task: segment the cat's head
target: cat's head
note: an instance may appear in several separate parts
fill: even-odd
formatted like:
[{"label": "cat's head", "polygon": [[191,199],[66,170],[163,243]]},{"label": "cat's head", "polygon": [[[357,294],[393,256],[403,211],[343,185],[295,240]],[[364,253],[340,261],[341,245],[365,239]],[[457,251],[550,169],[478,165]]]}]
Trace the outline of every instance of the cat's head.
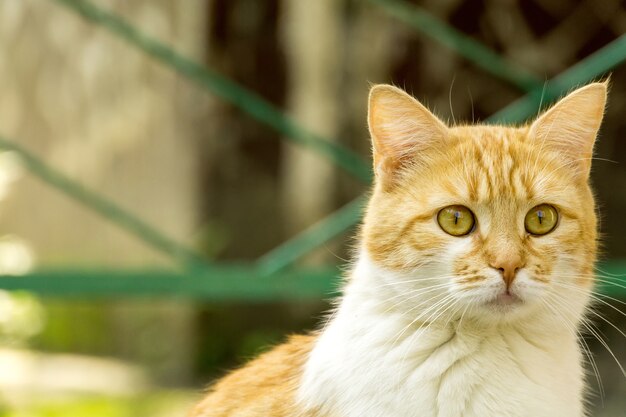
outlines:
[{"label": "cat's head", "polygon": [[393,304],[403,309],[412,308],[415,316],[422,314],[421,321],[433,320],[435,314],[446,308],[448,313],[507,318],[514,318],[542,308],[564,310],[566,315],[575,317],[584,309],[593,281],[597,239],[594,200],[588,182],[594,143],[603,115],[607,92],[607,83],[593,83],[574,91],[528,125],[520,127],[486,125],[448,126],[401,89],[381,84],[372,88],[369,103],[369,129],[372,137],[376,183],[368,208],[362,231],[364,254],[382,278],[380,284]]}]

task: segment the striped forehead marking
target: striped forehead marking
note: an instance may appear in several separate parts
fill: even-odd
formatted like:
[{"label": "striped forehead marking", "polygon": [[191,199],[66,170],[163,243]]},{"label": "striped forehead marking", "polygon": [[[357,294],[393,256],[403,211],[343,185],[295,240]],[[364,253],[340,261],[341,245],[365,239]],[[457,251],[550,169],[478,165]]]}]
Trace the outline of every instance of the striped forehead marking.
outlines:
[{"label": "striped forehead marking", "polygon": [[512,141],[517,139],[504,136],[492,136],[488,137],[482,136],[469,138],[469,142],[466,149],[459,156],[464,160],[459,162],[464,168],[465,197],[474,202],[495,200],[507,196],[516,199],[530,199],[534,197],[532,178],[529,168],[529,162],[536,157],[526,146],[516,146]]}]

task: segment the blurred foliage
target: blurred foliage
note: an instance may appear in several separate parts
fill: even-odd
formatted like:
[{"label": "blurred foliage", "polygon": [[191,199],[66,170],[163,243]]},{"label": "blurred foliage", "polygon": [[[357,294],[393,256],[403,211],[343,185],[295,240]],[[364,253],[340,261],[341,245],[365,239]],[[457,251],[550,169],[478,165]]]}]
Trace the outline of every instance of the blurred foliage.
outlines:
[{"label": "blurred foliage", "polygon": [[183,391],[156,391],[149,394],[135,397],[123,398],[100,396],[85,396],[71,397],[64,399],[41,399],[12,410],[0,407],[0,417],[129,417],[168,417],[182,415],[189,409],[196,395]]},{"label": "blurred foliage", "polygon": [[329,306],[324,302],[309,302],[296,306],[283,303],[277,303],[253,305],[248,304],[230,305],[214,305],[203,309],[198,320],[198,350],[195,367],[199,375],[203,375],[199,382],[206,383],[210,378],[219,376],[277,344],[284,341],[288,334],[301,332],[305,329],[314,329],[320,320],[309,312],[313,311],[325,311]]},{"label": "blurred foliage", "polygon": [[66,302],[47,300],[43,305],[47,318],[47,323],[40,333],[32,339],[31,347],[52,352],[73,352],[87,354],[104,355],[112,353],[107,349],[109,336],[113,330],[111,323],[107,319],[107,315],[102,303],[82,301],[77,301],[70,304]]},{"label": "blurred foliage", "polygon": [[19,347],[27,345],[29,339],[39,333],[44,328],[45,318],[44,310],[38,298],[31,294],[23,292],[8,292],[0,290],[0,346],[4,346]]},{"label": "blurred foliage", "polygon": [[59,353],[68,352],[105,357],[116,357],[145,367],[151,377],[162,383],[175,385],[179,383],[170,372],[173,363],[182,361],[177,357],[185,348],[184,344],[192,342],[169,334],[171,330],[163,326],[163,319],[176,314],[179,307],[185,309],[190,304],[173,301],[169,303],[157,300],[145,300],[130,302],[119,301],[113,302],[107,299],[87,301],[74,299],[71,303],[66,300],[44,299],[41,306],[45,313],[46,325],[39,334],[33,337],[29,344],[32,349]]},{"label": "blurred foliage", "polygon": [[209,220],[198,228],[194,238],[195,244],[194,246],[204,255],[206,259],[213,259],[220,255],[220,254],[230,243],[231,238],[229,234],[229,230],[226,225],[217,221],[211,221]]}]

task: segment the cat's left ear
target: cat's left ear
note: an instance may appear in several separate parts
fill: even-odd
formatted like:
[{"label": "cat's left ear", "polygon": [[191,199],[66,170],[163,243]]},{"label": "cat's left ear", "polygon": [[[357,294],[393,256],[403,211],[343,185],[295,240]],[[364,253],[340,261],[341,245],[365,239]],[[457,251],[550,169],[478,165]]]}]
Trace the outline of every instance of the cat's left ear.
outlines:
[{"label": "cat's left ear", "polygon": [[590,171],[594,144],[603,116],[607,97],[608,81],[600,83],[592,83],[574,91],[561,100],[542,115],[530,126],[529,136],[535,139],[542,146],[559,152],[571,165],[576,174],[581,175],[586,179]]}]

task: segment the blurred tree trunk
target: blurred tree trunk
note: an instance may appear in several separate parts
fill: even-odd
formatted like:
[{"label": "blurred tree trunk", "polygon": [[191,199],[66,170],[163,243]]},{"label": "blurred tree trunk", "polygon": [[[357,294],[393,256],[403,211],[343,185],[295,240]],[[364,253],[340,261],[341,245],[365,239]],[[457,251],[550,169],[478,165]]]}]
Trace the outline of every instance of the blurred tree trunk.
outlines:
[{"label": "blurred tree trunk", "polygon": [[[342,16],[343,0],[318,0],[311,2],[296,0],[283,0],[282,28],[289,82],[287,101],[290,115],[305,128],[332,140],[336,139],[340,130],[341,110],[339,106],[343,38],[342,34],[343,24]],[[282,161],[282,195],[284,219],[289,236],[309,226],[332,210],[336,187],[335,168],[331,162],[309,150],[285,140]]]},{"label": "blurred tree trunk", "polygon": [[[279,188],[277,182],[280,160],[280,146],[279,135],[275,130],[251,117],[232,104],[216,98],[202,133],[205,139],[203,143],[203,163],[201,170],[203,195],[201,211],[208,225],[223,232],[222,246],[219,254],[220,260],[233,259],[252,259],[280,243],[283,239],[281,218],[275,214],[280,208]],[[211,4],[211,17],[207,65],[260,96],[278,108],[284,107],[285,81],[282,52],[278,40],[278,0],[213,0]]]}]

